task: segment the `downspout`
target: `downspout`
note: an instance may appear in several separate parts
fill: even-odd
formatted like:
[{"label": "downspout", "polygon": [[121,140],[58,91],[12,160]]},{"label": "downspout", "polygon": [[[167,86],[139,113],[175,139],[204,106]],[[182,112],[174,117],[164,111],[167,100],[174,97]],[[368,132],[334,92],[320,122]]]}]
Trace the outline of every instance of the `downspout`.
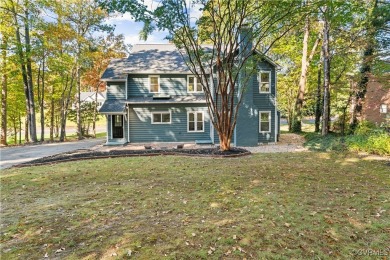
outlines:
[{"label": "downspout", "polygon": [[128,138],[127,140],[130,144],[130,123],[129,125],[130,119],[129,121],[130,117],[130,109],[128,104],[126,104],[127,114],[128,115],[127,118],[127,125],[128,129],[127,127],[128,133]]},{"label": "downspout", "polygon": [[106,141],[106,145],[108,142],[108,138],[109,130],[108,132],[109,128],[109,115],[106,115],[107,126]]},{"label": "downspout", "polygon": [[277,109],[277,73],[275,68],[275,78],[274,76],[275,84],[275,103],[274,101],[275,107],[274,106],[275,116],[275,130],[274,128],[275,133],[275,137],[274,142],[277,143],[278,128],[278,124]]}]

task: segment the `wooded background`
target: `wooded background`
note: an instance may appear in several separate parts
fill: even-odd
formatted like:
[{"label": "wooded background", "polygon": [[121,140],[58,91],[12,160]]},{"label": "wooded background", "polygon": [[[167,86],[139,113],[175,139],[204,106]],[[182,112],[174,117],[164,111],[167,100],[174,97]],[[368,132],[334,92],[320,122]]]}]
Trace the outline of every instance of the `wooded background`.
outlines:
[{"label": "wooded background", "polygon": [[[121,0],[106,2],[71,0],[60,1],[46,0],[4,0],[0,2],[1,90],[1,144],[45,141],[45,126],[49,127],[49,140],[65,140],[66,123],[69,113],[75,113],[72,117],[77,124],[79,140],[86,134],[84,110],[80,102],[80,91],[104,91],[104,83],[99,79],[111,58],[125,57],[128,49],[124,42],[124,35],[114,35],[114,28],[104,23],[114,11],[129,12],[138,20],[144,22],[145,26],[140,36],[146,38],[153,30],[171,28],[177,14],[172,6],[187,6],[187,1],[162,1],[153,12],[148,11],[142,1]],[[284,13],[286,5],[291,6],[295,12],[288,12],[273,23],[271,28],[279,28],[262,35],[254,35],[260,40],[256,46],[282,66],[278,78],[278,108],[287,119],[290,132],[302,131],[302,118],[309,116],[315,117],[315,130],[326,136],[330,130],[344,133],[353,133],[359,123],[368,80],[372,78],[389,87],[390,1],[381,0],[318,1],[314,0],[282,1],[254,1],[259,12],[252,12],[251,22],[263,21],[263,14]],[[190,3],[189,7],[203,6],[203,15],[195,25],[203,26],[203,35],[199,39],[208,40],[206,27],[213,28],[213,21],[209,19],[211,7],[226,8],[231,1],[215,0],[211,1],[197,1],[197,6]],[[96,105],[89,116],[95,130]],[[228,13],[224,19],[233,19],[234,13]],[[337,121],[330,124],[330,117],[336,117]],[[37,137],[37,128],[41,128],[41,135]],[[75,103],[75,110],[71,112],[71,105]],[[243,1],[235,1],[238,6]],[[20,136],[23,129],[25,136]]]}]

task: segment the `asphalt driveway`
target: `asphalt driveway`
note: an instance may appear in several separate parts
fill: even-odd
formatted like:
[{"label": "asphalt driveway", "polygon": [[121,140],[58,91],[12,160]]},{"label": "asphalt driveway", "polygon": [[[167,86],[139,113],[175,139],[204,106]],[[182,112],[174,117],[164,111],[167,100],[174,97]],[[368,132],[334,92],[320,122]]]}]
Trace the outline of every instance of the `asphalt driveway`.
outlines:
[{"label": "asphalt driveway", "polygon": [[79,141],[58,143],[43,144],[12,147],[6,147],[0,149],[0,169],[4,169],[18,164],[30,161],[36,159],[44,157],[50,156],[61,153],[68,152],[80,149],[90,149],[105,142],[105,138],[99,138],[97,139],[87,139]]}]

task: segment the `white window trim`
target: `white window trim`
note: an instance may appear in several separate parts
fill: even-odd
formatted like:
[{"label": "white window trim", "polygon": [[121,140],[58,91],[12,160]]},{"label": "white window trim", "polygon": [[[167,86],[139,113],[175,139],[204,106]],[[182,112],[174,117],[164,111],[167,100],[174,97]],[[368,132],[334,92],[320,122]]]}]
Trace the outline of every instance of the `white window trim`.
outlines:
[{"label": "white window trim", "polygon": [[[172,122],[172,115],[171,111],[154,111],[152,112],[151,113],[151,124],[171,124]],[[161,118],[162,118],[162,114],[169,114],[170,116],[170,121],[168,122],[153,122],[153,115],[156,114],[161,114]]]},{"label": "white window trim", "polygon": [[[272,131],[271,127],[272,128],[271,120],[272,118],[271,115],[271,111],[259,111],[259,133],[271,133]],[[269,121],[268,119],[269,127],[269,131],[261,131],[261,114],[263,113],[268,113],[269,116],[268,117]]]},{"label": "white window trim", "polygon": [[[158,75],[149,75],[148,78],[148,85],[149,93],[160,93],[160,76]],[[152,92],[151,89],[151,78],[153,77],[157,77],[158,79],[158,91],[156,92]]]},{"label": "white window trim", "polygon": [[[190,133],[197,133],[204,132],[205,126],[205,122],[204,111],[188,111],[187,114],[187,132]],[[189,115],[190,113],[194,113],[195,127],[196,130],[194,131],[190,131],[189,128]],[[201,131],[199,130],[197,130],[197,116],[196,114],[198,113],[202,113],[202,120],[203,126]]]},{"label": "white window trim", "polygon": [[[187,92],[190,93],[203,93],[203,87],[202,85],[202,89],[201,91],[197,91],[196,89],[197,87],[198,79],[196,75],[187,75]],[[189,88],[189,79],[190,77],[194,77],[194,91],[190,91]]]},{"label": "white window trim", "polygon": [[[266,94],[269,93],[267,94],[271,93],[271,84],[272,80],[271,78],[272,74],[271,71],[259,71],[258,77],[259,89],[259,93],[264,93]],[[263,73],[268,73],[269,75],[269,91],[261,91],[261,74]]]}]

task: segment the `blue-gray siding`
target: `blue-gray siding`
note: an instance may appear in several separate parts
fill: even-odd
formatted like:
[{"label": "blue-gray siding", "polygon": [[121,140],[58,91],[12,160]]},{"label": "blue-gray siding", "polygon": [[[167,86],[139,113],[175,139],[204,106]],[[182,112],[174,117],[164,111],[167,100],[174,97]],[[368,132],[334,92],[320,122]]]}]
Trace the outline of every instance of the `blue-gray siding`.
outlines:
[{"label": "blue-gray siding", "polygon": [[[275,81],[275,70],[274,66],[265,61],[258,63],[258,71],[271,71],[271,80],[270,93],[260,93],[259,86],[258,75],[255,75],[249,80],[244,93],[237,120],[236,135],[236,145],[241,146],[254,146],[258,143],[276,142],[275,137],[275,103],[276,88]],[[271,133],[259,133],[260,112],[271,112]]]},{"label": "blue-gray siding", "polygon": [[[187,93],[187,75],[179,74],[175,75],[155,75],[160,77],[160,93],[166,95],[181,95],[194,94],[192,93]],[[149,75],[135,74],[130,74],[128,77],[128,82],[127,86],[128,90],[128,97],[145,96],[150,96],[154,94],[149,92]]]},{"label": "blue-gray siding", "polygon": [[[129,119],[130,126],[127,130],[128,125],[125,117],[124,136],[128,142],[180,142],[200,140],[210,140],[210,130],[211,126],[209,121],[207,109],[203,104],[169,104],[165,105],[151,104],[140,104],[130,106]],[[248,84],[241,107],[237,121],[237,126],[234,140],[238,146],[253,146],[259,143],[276,142],[275,137],[275,132],[278,125],[275,125],[276,113],[275,103],[276,95],[276,72],[274,66],[264,60],[258,64],[258,71],[271,71],[271,93],[260,93],[257,75],[252,77]],[[145,74],[129,74],[127,80],[127,87],[124,82],[108,82],[107,93],[107,99],[126,99],[126,92],[128,98],[154,95],[149,90],[149,75]],[[187,93],[187,75],[181,74],[173,74],[171,75],[160,75],[160,93],[168,95],[190,95],[193,93]],[[205,119],[204,132],[198,132],[192,133],[187,131],[187,112],[192,110],[197,111],[204,111]],[[172,124],[151,124],[151,111],[171,111],[172,120]],[[259,133],[259,113],[263,111],[266,112],[271,112],[271,133]],[[111,137],[111,116],[108,117],[108,136]],[[216,130],[214,130],[214,139],[215,143],[219,143],[218,135]],[[128,133],[130,137],[128,141]]]},{"label": "blue-gray siding", "polygon": [[275,122],[276,114],[275,110],[276,100],[276,74],[275,67],[270,64],[271,63],[265,62],[261,62],[258,66],[259,70],[264,71],[271,71],[271,88],[270,86],[271,94],[264,93],[260,93],[259,88],[259,82],[257,76],[253,78],[253,103],[255,108],[260,112],[265,111],[263,112],[271,111],[271,133],[259,133],[259,116],[257,116],[257,125],[258,141],[259,143],[276,142],[275,137]]},{"label": "blue-gray siding", "polygon": [[107,82],[107,99],[126,99],[126,95],[125,82]]},{"label": "blue-gray siding", "polygon": [[[173,105],[143,105],[131,106],[129,119],[130,125],[130,142],[193,142],[196,140],[210,140],[210,124],[206,106],[194,104],[175,104]],[[188,132],[187,127],[187,111],[203,111],[205,117],[204,132]],[[171,112],[171,124],[151,124],[151,112]]]}]

